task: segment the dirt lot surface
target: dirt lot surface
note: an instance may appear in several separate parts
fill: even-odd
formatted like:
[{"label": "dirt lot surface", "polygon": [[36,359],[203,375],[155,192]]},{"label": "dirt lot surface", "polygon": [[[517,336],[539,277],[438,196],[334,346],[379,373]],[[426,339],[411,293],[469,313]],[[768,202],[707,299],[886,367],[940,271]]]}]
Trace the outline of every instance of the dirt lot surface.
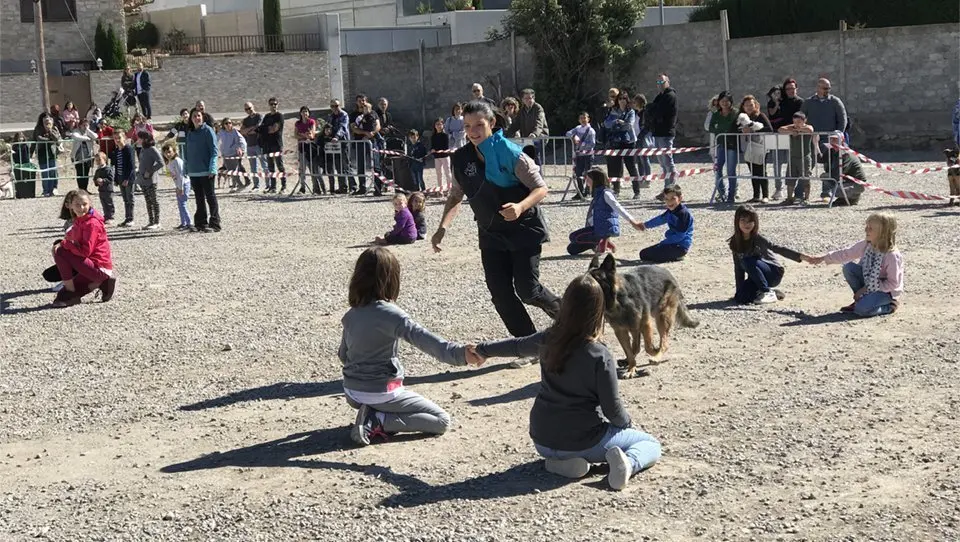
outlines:
[{"label": "dirt lot surface", "polygon": [[[60,234],[58,199],[0,201],[0,539],[226,541],[309,540],[363,541],[800,540],[960,540],[960,281],[960,209],[869,193],[853,208],[763,206],[762,231],[785,245],[813,254],[856,242],[868,213],[883,210],[900,218],[898,243],[906,261],[906,292],[901,310],[891,316],[861,321],[836,313],[852,299],[838,268],[786,263],[785,301],[769,306],[732,306],[733,268],[725,242],[732,230],[732,210],[707,206],[709,175],[683,182],[696,222],[695,247],[685,261],[666,266],[677,276],[700,328],[675,332],[669,355],[650,377],[622,382],[621,393],[636,423],[663,441],[663,460],[620,493],[608,490],[601,470],[575,483],[545,473],[527,434],[527,417],[539,380],[538,368],[508,369],[505,360],[491,360],[480,370],[450,368],[405,345],[402,352],[411,387],[445,407],[454,417],[454,430],[439,438],[402,438],[358,450],[347,437],[353,411],[343,400],[337,352],[349,274],[365,244],[391,226],[392,214],[387,198],[303,197],[288,199],[221,192],[222,234],[175,233],[176,208],[169,178],[161,189],[162,231],[110,230],[119,282],[116,299],[57,311],[46,307],[53,298],[38,275],[50,262],[50,245]],[[473,341],[506,335],[483,283],[471,211],[464,209],[436,256],[425,241],[395,249],[404,268],[400,305],[427,327],[450,339]],[[560,203],[560,180],[544,205],[554,239],[543,248],[542,281],[557,293],[586,268],[588,259],[565,256],[565,234],[583,224],[586,204]],[[910,176],[869,169],[870,180],[881,186],[945,194],[945,174]],[[663,231],[630,232],[618,241],[621,266],[634,267],[639,249],[660,239]],[[649,189],[627,208],[643,218],[659,210]],[[441,206],[434,202],[427,210],[431,231],[439,221]],[[616,354],[622,353],[609,328],[605,338]],[[142,197],[137,198],[138,224],[145,222]],[[532,310],[539,327],[549,325],[545,315]]]}]

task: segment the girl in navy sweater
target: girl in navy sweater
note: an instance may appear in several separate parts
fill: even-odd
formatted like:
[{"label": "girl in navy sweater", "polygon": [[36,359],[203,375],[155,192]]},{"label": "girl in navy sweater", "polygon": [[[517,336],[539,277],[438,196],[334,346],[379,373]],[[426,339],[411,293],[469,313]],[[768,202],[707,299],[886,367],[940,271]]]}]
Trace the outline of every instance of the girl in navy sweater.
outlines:
[{"label": "girl in navy sweater", "polygon": [[751,205],[740,205],[734,214],[734,234],[729,240],[730,249],[733,254],[736,288],[734,299],[740,304],[762,304],[773,303],[784,297],[783,293],[776,289],[784,277],[784,268],[774,254],[775,253],[800,263],[805,256],[798,252],[775,244],[760,235],[759,219],[757,211]]},{"label": "girl in navy sweater", "polygon": [[633,475],[654,465],[661,457],[661,445],[654,437],[633,427],[631,418],[624,408],[618,393],[617,363],[607,347],[601,341],[604,323],[604,293],[597,281],[587,274],[573,280],[566,289],[556,321],[550,329],[530,336],[483,343],[466,349],[482,358],[540,355],[542,360],[540,389],[531,410],[529,432],[538,453],[545,458],[546,471],[571,478],[581,478],[589,472],[591,463],[607,463],[609,467],[608,484],[615,490],[623,489]]},{"label": "girl in navy sweater", "polygon": [[620,236],[619,216],[623,216],[627,220],[636,228],[640,227],[641,223],[633,218],[619,203],[610,187],[609,178],[605,172],[596,168],[588,171],[585,175],[586,182],[592,195],[592,200],[588,212],[585,227],[572,232],[569,237],[570,242],[567,248],[569,254],[576,255],[592,249],[599,253],[603,252],[609,247],[613,253],[616,249],[610,238]]}]

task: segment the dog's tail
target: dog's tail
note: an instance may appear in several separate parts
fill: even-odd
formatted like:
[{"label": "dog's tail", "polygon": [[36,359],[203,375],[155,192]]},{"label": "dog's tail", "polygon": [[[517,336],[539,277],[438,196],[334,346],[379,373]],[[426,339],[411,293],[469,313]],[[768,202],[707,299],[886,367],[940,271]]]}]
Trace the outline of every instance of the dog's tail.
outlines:
[{"label": "dog's tail", "polygon": [[677,311],[677,321],[681,326],[689,328],[695,328],[699,326],[700,322],[691,315],[681,295],[680,298]]}]

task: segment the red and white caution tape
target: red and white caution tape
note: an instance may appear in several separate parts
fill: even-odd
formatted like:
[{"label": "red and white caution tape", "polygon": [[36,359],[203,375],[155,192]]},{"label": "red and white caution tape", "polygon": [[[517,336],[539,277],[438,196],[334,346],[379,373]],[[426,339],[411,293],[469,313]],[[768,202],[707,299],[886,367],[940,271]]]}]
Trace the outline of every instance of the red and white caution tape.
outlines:
[{"label": "red and white caution tape", "polygon": [[[608,180],[612,181],[625,182],[641,181],[664,180],[672,176],[669,174],[659,174],[657,175],[651,175],[635,177],[613,177]],[[682,170],[677,171],[673,176],[675,178],[681,178],[715,171],[712,167],[708,168],[701,168]]]},{"label": "red and white caution tape", "polygon": [[903,199],[909,199],[929,201],[951,201],[959,196],[952,197],[926,194],[910,191],[894,191],[881,188],[855,178],[845,174],[841,176],[847,180],[851,181],[866,188],[895,197]]},{"label": "red and white caution tape", "polygon": [[231,171],[226,171],[218,172],[218,175],[225,176],[230,176],[250,178],[282,178],[288,175],[284,172],[265,172],[249,173],[238,170],[233,170]]},{"label": "red and white caution tape", "polygon": [[856,156],[863,161],[886,171],[904,173],[910,175],[917,175],[943,171],[949,168],[947,166],[943,166],[928,168],[921,168],[902,172],[898,171],[889,165],[881,163],[849,147],[836,144],[829,144],[830,147],[841,152],[852,154]]},{"label": "red and white caution tape", "polygon": [[578,153],[579,156],[655,156],[670,155],[693,152],[707,149],[707,147],[688,147],[684,148],[649,148],[633,149],[611,150],[597,150]]}]

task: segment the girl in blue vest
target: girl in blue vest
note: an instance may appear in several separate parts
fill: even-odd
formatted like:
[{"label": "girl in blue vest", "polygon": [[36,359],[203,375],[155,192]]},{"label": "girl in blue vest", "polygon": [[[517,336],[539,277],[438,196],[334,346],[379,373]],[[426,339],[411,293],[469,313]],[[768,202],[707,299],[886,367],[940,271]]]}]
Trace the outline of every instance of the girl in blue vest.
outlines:
[{"label": "girl in blue vest", "polygon": [[641,223],[633,218],[619,203],[611,189],[608,174],[596,168],[589,171],[584,176],[592,194],[592,200],[588,210],[585,227],[572,232],[569,237],[570,242],[567,248],[568,254],[575,255],[594,249],[598,252],[604,252],[607,246],[614,252],[616,248],[609,238],[620,236],[619,216],[622,216],[636,228],[640,227]]}]

